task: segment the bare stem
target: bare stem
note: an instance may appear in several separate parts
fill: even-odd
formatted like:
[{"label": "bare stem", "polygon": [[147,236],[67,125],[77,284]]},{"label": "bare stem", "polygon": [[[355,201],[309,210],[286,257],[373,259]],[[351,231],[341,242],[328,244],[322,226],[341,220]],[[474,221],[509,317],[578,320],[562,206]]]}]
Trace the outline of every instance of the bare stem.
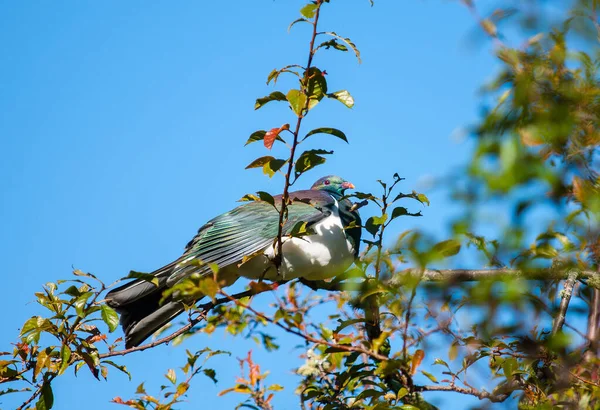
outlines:
[{"label": "bare stem", "polygon": [[590,343],[589,348],[584,357],[586,361],[592,361],[598,354],[600,331],[599,333],[600,319],[600,289],[592,289],[592,297],[590,301],[590,306],[588,320],[587,335],[587,339]]},{"label": "bare stem", "polygon": [[[279,222],[277,238],[277,253],[274,262],[279,272],[282,260],[282,251],[283,241],[282,243],[283,228],[287,214],[286,210],[289,200],[289,194],[290,180],[293,169],[296,149],[299,143],[298,139],[302,121],[308,110],[310,100],[307,94],[306,102],[297,119],[296,125],[293,134],[293,141],[290,152],[287,171],[285,175],[285,179],[284,188],[282,196],[281,208],[279,212]],[[317,0],[317,6],[313,23],[313,29],[309,47],[308,61],[304,73],[304,85],[301,90],[306,94],[306,89],[309,79],[311,66],[315,51],[314,46],[315,40],[318,34],[317,27],[320,15],[320,9],[322,4],[322,0]]]},{"label": "bare stem", "polygon": [[[178,336],[186,332],[206,318],[206,313],[213,308],[219,305],[229,302],[233,298],[238,299],[259,294],[270,290],[268,289],[256,291],[254,290],[249,290],[235,294],[234,295],[217,299],[213,302],[209,302],[201,304],[196,307],[200,312],[194,318],[190,317],[189,322],[184,326],[173,333],[147,344],[118,351],[115,351],[99,355],[100,360],[116,356],[123,356],[134,352],[146,350],[163,344],[167,344]],[[282,284],[286,282],[278,282],[278,284]]]}]

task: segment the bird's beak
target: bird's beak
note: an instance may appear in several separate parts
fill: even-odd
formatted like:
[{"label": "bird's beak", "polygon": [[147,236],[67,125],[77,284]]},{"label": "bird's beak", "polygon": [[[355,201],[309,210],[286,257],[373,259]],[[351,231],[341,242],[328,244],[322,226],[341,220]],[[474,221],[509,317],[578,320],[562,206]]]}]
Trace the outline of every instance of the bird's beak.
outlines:
[{"label": "bird's beak", "polygon": [[343,182],[341,186],[342,186],[343,189],[353,189],[355,188],[354,184],[353,184],[350,182],[344,181],[346,182]]}]

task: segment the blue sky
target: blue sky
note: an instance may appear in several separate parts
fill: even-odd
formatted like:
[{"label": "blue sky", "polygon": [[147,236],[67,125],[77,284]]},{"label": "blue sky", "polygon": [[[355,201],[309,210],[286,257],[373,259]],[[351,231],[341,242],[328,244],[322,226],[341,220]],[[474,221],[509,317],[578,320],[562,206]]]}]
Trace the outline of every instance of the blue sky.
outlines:
[{"label": "blue sky", "polygon": [[[0,247],[3,258],[3,282],[1,350],[9,349],[25,319],[39,312],[32,297],[43,283],[69,277],[72,266],[96,274],[108,283],[126,275],[129,270],[150,271],[178,257],[187,241],[205,221],[234,207],[241,195],[258,190],[280,193],[283,179],[268,179],[256,170],[243,170],[252,159],[266,153],[259,144],[244,148],[245,139],[256,129],[268,129],[294,120],[282,103],[254,111],[254,99],[274,90],[264,82],[272,68],[305,62],[309,30],[299,25],[288,34],[287,25],[296,18],[303,1],[199,2],[83,1],[73,2],[0,2],[0,150],[2,154],[0,187]],[[469,38],[476,29],[471,15],[455,1],[378,1],[371,9],[367,0],[338,0],[327,6],[322,16],[322,27],[352,38],[362,51],[363,63],[358,65],[352,55],[328,51],[316,57],[315,64],[328,72],[329,90],[349,89],[357,103],[352,111],[333,101],[323,101],[306,121],[304,131],[321,125],[345,130],[351,144],[332,138],[313,139],[313,145],[335,150],[335,154],[325,165],[305,176],[299,187],[306,188],[321,175],[338,174],[353,182],[361,192],[377,189],[376,179],[389,179],[395,171],[405,178],[406,190],[425,188],[427,179],[448,174],[468,158],[469,144],[456,137],[457,131],[477,120],[479,86],[494,73],[493,58],[486,43],[475,50]],[[210,364],[218,370],[219,386],[202,377],[195,381],[186,408],[210,407],[233,408],[240,396],[217,397],[218,392],[230,386],[238,370],[237,359],[253,349],[255,360],[271,370],[271,380],[288,386],[275,400],[276,409],[297,409],[291,369],[299,365],[297,340],[282,335],[280,351],[269,355],[251,341],[216,333],[210,337],[200,336],[189,339],[183,347],[198,349],[206,345],[233,351],[232,358],[216,357]],[[151,389],[161,384],[163,372],[184,362],[184,348],[162,347],[122,359],[135,376],[132,382],[114,371],[107,382],[97,382],[83,370],[78,377],[64,376],[55,381],[55,409],[71,409],[85,396],[88,409],[119,408],[108,403],[113,396],[131,397],[140,381]],[[432,201],[423,218],[404,220],[395,233],[415,226],[441,235],[456,209],[443,191],[428,192]],[[22,395],[1,396],[0,407],[9,409],[21,404]]]}]

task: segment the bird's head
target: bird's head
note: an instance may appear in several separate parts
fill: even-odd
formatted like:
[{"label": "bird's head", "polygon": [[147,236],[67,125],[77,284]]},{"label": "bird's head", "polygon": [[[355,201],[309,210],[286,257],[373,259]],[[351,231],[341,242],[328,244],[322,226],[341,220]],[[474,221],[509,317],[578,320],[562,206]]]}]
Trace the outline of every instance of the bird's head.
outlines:
[{"label": "bird's head", "polygon": [[321,178],[314,183],[311,189],[316,190],[323,190],[340,195],[342,195],[346,189],[355,189],[354,185],[338,176],[330,175]]}]

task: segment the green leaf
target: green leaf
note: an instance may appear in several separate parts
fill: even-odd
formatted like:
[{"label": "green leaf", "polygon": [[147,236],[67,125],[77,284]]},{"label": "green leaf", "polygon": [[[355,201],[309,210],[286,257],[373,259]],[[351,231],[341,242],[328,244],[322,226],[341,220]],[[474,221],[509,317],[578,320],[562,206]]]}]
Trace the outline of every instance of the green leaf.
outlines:
[{"label": "green leaf", "polygon": [[308,80],[305,85],[306,93],[309,99],[309,103],[308,108],[309,110],[315,107],[322,99],[327,93],[327,82],[325,77],[322,71],[315,67],[310,67],[308,74]]},{"label": "green leaf", "polygon": [[103,321],[107,324],[111,333],[117,329],[119,322],[119,317],[116,311],[107,305],[101,305],[101,317]]},{"label": "green leaf", "polygon": [[330,98],[335,99],[339,101],[345,105],[346,107],[351,108],[354,106],[354,100],[353,98],[348,91],[344,90],[342,90],[326,95]]},{"label": "green leaf", "polygon": [[273,384],[269,386],[267,390],[274,391],[280,391],[284,390],[284,387],[278,384]]},{"label": "green leaf", "polygon": [[392,212],[391,220],[392,220],[400,216],[413,216],[417,217],[418,216],[422,216],[421,212],[413,213],[408,212],[407,208],[403,207],[396,207]]},{"label": "green leaf", "polygon": [[443,256],[444,257],[448,257],[453,256],[459,253],[461,246],[460,242],[454,239],[450,239],[438,243],[433,247],[433,251]]},{"label": "green leaf", "polygon": [[204,374],[208,377],[209,377],[216,385],[218,381],[216,378],[216,372],[214,369],[208,368],[202,370]]},{"label": "green leaf", "polygon": [[276,159],[272,156],[264,156],[259,158],[258,158],[251,162],[245,169],[257,168],[262,167],[266,164],[268,164],[270,161]]},{"label": "green leaf", "polygon": [[218,292],[219,288],[218,284],[210,277],[204,277],[199,283],[198,287],[201,292],[205,295],[209,296],[214,302],[216,294]]},{"label": "green leaf", "polygon": [[322,133],[323,134],[327,134],[332,135],[341,139],[346,142],[348,142],[346,135],[341,131],[334,128],[322,127],[320,128],[314,129],[307,133],[304,139],[308,138],[308,137],[313,135]]},{"label": "green leaf", "polygon": [[275,206],[275,202],[273,196],[267,192],[263,191],[257,191],[258,196],[260,200],[268,203],[273,206]]},{"label": "green leaf", "polygon": [[397,401],[398,400],[402,400],[401,399],[408,394],[408,390],[404,387],[402,387],[398,392],[396,396]]},{"label": "green leaf", "polygon": [[36,403],[36,410],[49,410],[53,407],[54,401],[53,391],[49,382],[44,382],[42,386],[40,395],[38,400]]},{"label": "green leaf", "polygon": [[286,101],[286,97],[283,93],[279,91],[275,91],[265,97],[259,98],[256,100],[254,108],[256,110],[267,104],[268,102],[275,101]]},{"label": "green leaf", "polygon": [[[117,364],[114,362],[109,360],[105,360],[101,362],[104,364],[112,365],[111,366],[128,375],[130,382],[132,379],[132,377],[126,366]],[[143,387],[143,382],[139,387],[138,385],[138,391],[140,387],[144,388]],[[139,392],[137,391],[136,391],[137,394]]]},{"label": "green leaf", "polygon": [[308,19],[312,19],[315,15],[318,7],[317,4],[311,3],[306,5],[300,9],[300,13],[306,18]]},{"label": "green leaf", "polygon": [[240,202],[244,202],[249,201],[247,202],[253,201],[257,201],[261,200],[255,195],[251,194],[246,194],[238,201]]},{"label": "green leaf", "polygon": [[287,97],[288,103],[289,101],[290,106],[296,115],[301,116],[304,109],[306,105],[307,99],[306,95],[300,90],[296,89],[293,89],[288,92]]},{"label": "green leaf", "polygon": [[320,44],[317,48],[323,48],[328,49],[333,47],[335,49],[340,51],[347,52],[348,51],[348,47],[347,47],[343,44],[339,43],[336,39],[331,39],[329,40],[324,42]]},{"label": "green leaf", "polygon": [[158,287],[159,281],[154,275],[147,273],[138,272],[131,270],[128,275],[125,279],[132,279],[130,278],[140,279],[151,283]]},{"label": "green leaf", "polygon": [[78,297],[80,294],[81,296],[81,292],[76,286],[72,285],[71,285],[63,292],[61,293],[74,297]]},{"label": "green leaf", "polygon": [[379,226],[383,225],[387,220],[388,216],[387,214],[383,214],[382,216],[374,216],[369,218],[366,223],[365,228],[366,230],[374,236],[376,235],[379,229]]},{"label": "green leaf", "polygon": [[298,23],[302,22],[309,23],[311,22],[305,18],[299,18],[291,23],[288,27],[288,32],[290,31],[292,27]]},{"label": "green leaf", "polygon": [[427,205],[428,207],[430,204],[430,202],[426,195],[421,193],[418,193],[416,199],[420,202]]},{"label": "green leaf", "polygon": [[273,81],[275,85],[277,81],[279,76],[283,73],[288,73],[298,76],[296,77],[300,77],[300,75],[297,71],[290,69],[293,68],[303,68],[297,65],[293,64],[292,65],[288,65],[278,70],[279,69],[274,69],[269,73],[266,84],[268,85],[271,81]]},{"label": "green leaf", "polygon": [[304,152],[303,152],[297,160],[295,166],[295,172],[298,174],[305,172],[327,161],[325,158],[320,155],[324,154],[328,155],[333,153],[333,151],[317,150],[309,150]]},{"label": "green leaf", "polygon": [[327,34],[343,42],[349,46],[354,52],[356,56],[359,63],[359,65],[362,61],[360,56],[360,52],[356,46],[349,38],[345,38],[340,36],[334,32],[325,32],[325,34]]},{"label": "green leaf", "polygon": [[430,373],[424,370],[421,370],[421,373],[427,377],[430,380],[435,383],[439,383],[436,377]]},{"label": "green leaf", "polygon": [[78,269],[75,269],[73,272],[74,275],[77,276],[81,276],[95,278],[95,276],[89,273],[86,273]]},{"label": "green leaf", "polygon": [[67,345],[62,345],[60,354],[61,358],[60,369],[59,367],[58,375],[60,375],[64,373],[64,372],[68,367],[70,363],[69,363],[71,356],[71,350],[69,346]]},{"label": "green leaf", "polygon": [[263,165],[263,172],[264,174],[269,176],[270,178],[274,176],[276,172],[280,170],[288,161],[287,160],[279,159],[274,159]]},{"label": "green leaf", "polygon": [[43,320],[41,317],[37,316],[33,316],[25,322],[21,329],[20,335],[21,337],[25,335],[35,329],[38,329],[42,320]]},{"label": "green leaf", "polygon": [[79,317],[84,317],[85,315],[85,310],[87,302],[87,300],[94,294],[91,292],[86,292],[80,296],[76,299],[73,305],[75,308],[76,312]]},{"label": "green leaf", "polygon": [[413,191],[413,192],[409,194],[401,193],[396,196],[392,202],[394,202],[400,199],[405,198],[411,198],[416,200],[423,204],[427,205],[428,206],[430,205],[430,201],[428,199],[426,195]]},{"label": "green leaf", "polygon": [[505,376],[510,381],[514,372],[514,371],[518,369],[518,363],[515,358],[506,358],[502,366],[503,371]]}]

